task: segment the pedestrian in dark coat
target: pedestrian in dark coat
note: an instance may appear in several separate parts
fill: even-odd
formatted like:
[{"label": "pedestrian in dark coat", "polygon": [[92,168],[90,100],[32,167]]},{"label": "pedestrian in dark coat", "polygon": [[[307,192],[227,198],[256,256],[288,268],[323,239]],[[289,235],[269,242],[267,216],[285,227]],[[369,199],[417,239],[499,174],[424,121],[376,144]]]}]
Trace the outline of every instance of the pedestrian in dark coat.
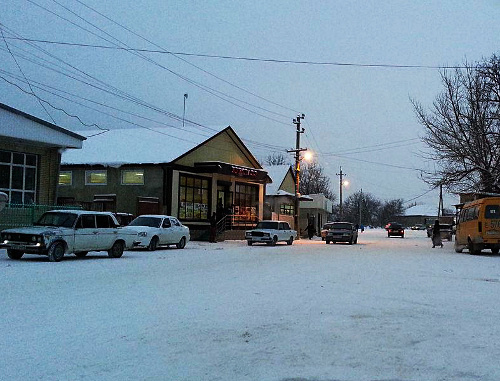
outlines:
[{"label": "pedestrian in dark coat", "polygon": [[210,233],[209,242],[214,243],[216,243],[217,223],[217,216],[215,212],[214,211],[212,215],[210,218]]},{"label": "pedestrian in dark coat", "polygon": [[435,221],[432,231],[432,241],[433,245],[432,248],[434,248],[437,246],[443,247],[442,238],[441,238],[439,222],[440,221],[436,220]]},{"label": "pedestrian in dark coat", "polygon": [[312,221],[310,221],[307,226],[304,230],[307,230],[308,236],[309,239],[311,240],[314,235],[316,231],[316,230]]}]

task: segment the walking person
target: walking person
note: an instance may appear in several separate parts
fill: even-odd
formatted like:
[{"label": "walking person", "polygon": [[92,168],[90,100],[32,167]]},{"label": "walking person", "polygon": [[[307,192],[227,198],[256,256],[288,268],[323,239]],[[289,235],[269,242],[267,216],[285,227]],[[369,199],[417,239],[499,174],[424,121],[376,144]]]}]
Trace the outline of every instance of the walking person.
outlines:
[{"label": "walking person", "polygon": [[432,241],[433,245],[432,248],[434,248],[437,246],[443,247],[442,239],[441,237],[439,221],[437,220],[436,219],[432,230]]},{"label": "walking person", "polygon": [[307,232],[309,240],[311,240],[314,235],[316,231],[315,227],[314,226],[312,219],[310,222],[309,220],[307,227],[303,230],[307,230]]}]

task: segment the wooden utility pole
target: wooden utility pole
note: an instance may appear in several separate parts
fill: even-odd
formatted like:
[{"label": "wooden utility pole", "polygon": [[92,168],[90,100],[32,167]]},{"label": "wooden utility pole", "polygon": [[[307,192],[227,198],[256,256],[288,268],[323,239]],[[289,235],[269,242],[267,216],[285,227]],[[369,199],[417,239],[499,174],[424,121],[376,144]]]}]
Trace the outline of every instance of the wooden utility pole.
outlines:
[{"label": "wooden utility pole", "polygon": [[343,217],[342,194],[343,180],[343,176],[346,176],[346,174],[342,172],[342,169],[340,165],[340,173],[335,174],[338,176],[340,176],[339,191],[339,202],[340,200],[339,207],[339,215],[341,221]]},{"label": "wooden utility pole", "polygon": [[301,114],[294,118],[293,122],[296,126],[296,146],[295,150],[290,150],[286,151],[295,153],[295,193],[294,228],[298,232],[297,237],[298,238],[300,237],[299,216],[299,209],[300,201],[299,203],[300,193],[300,152],[308,150],[305,148],[300,148],[300,134],[304,133],[305,129],[301,127],[301,120],[305,118],[305,114]]}]

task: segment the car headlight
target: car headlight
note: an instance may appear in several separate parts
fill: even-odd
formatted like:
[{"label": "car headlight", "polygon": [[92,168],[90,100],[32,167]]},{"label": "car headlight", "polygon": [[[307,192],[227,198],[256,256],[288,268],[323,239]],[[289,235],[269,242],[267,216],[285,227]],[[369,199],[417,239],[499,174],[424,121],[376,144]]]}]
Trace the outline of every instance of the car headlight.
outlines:
[{"label": "car headlight", "polygon": [[246,232],[245,235],[247,237],[251,236],[251,232]]},{"label": "car headlight", "polygon": [[147,232],[139,232],[138,235],[140,237],[147,237]]}]

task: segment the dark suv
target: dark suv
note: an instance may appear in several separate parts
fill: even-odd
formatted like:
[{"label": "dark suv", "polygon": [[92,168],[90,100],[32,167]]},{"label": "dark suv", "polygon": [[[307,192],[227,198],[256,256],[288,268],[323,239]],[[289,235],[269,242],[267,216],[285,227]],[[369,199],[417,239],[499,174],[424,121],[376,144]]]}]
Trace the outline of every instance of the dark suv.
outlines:
[{"label": "dark suv", "polygon": [[357,244],[358,235],[358,231],[356,227],[353,223],[347,222],[334,222],[329,224],[328,229],[325,238],[326,244],[330,244],[330,242],[346,242],[350,244]]}]

